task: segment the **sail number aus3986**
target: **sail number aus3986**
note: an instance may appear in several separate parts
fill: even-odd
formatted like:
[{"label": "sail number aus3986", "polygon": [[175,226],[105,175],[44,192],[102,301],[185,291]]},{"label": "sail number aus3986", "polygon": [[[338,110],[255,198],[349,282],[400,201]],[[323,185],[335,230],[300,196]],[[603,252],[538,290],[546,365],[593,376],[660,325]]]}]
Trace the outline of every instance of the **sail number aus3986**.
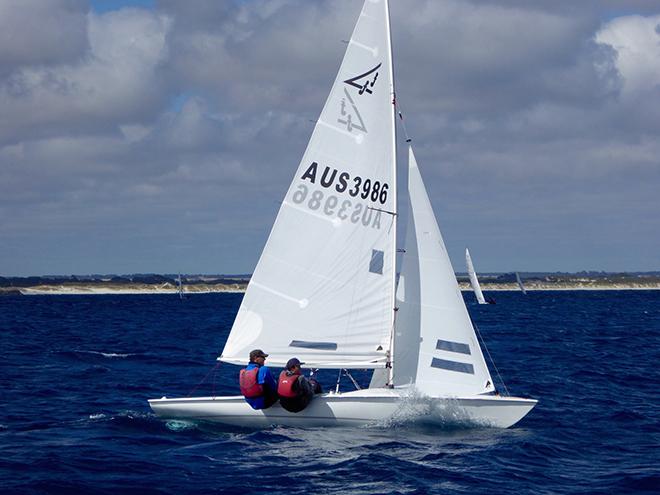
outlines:
[{"label": "sail number aus3986", "polygon": [[291,199],[294,204],[306,206],[311,211],[318,212],[330,217],[335,217],[339,220],[344,221],[349,221],[354,224],[360,223],[365,227],[369,226],[377,229],[381,229],[381,211],[369,207],[364,203],[347,199],[340,199],[336,195],[317,189],[310,192],[308,184],[299,183],[292,195]]},{"label": "sail number aus3986", "polygon": [[326,166],[319,177],[318,162],[313,162],[302,175],[301,180],[310,182],[315,185],[318,179],[321,186],[329,189],[334,187],[334,190],[339,193],[347,192],[350,196],[355,198],[359,197],[365,200],[369,199],[373,202],[379,202],[382,206],[386,203],[388,194],[389,184],[368,178],[364,179],[359,176],[351,177],[348,172],[343,172],[339,173],[337,169]]}]

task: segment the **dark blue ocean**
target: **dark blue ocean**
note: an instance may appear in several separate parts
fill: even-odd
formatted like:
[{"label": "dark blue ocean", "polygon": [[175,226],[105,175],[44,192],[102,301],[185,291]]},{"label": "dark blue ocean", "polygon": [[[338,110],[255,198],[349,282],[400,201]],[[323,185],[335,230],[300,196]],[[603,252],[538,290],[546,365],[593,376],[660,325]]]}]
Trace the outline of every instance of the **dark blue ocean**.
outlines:
[{"label": "dark blue ocean", "polygon": [[[194,395],[237,394],[236,367],[224,364],[210,374],[242,298],[240,294],[195,294],[182,301],[175,295],[128,295],[0,297],[0,493],[88,493],[185,494],[189,493],[350,494],[501,494],[660,493],[660,291],[559,292],[494,292],[498,305],[476,306],[470,293],[465,295],[470,311],[511,394],[540,399],[537,407],[512,429],[463,428],[431,429],[419,426],[378,427],[355,429],[304,429],[276,427],[259,432],[160,420],[150,412],[146,398],[187,395],[208,374]],[[326,388],[333,386],[336,376],[321,374]]]}]

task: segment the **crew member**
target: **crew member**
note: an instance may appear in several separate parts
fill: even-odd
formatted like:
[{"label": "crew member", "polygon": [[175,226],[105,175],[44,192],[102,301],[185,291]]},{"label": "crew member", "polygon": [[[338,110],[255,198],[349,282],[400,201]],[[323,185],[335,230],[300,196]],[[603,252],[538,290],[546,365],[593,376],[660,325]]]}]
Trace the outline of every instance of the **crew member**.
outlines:
[{"label": "crew member", "polygon": [[278,393],[280,400],[280,405],[289,412],[297,413],[305,409],[311,400],[315,393],[322,393],[321,385],[315,379],[307,379],[302,373],[301,367],[302,363],[296,358],[292,358],[287,362],[286,369],[280,373],[278,388]]},{"label": "crew member", "polygon": [[260,349],[251,350],[249,357],[250,361],[246,368],[240,371],[239,379],[240,389],[245,398],[246,402],[254,409],[266,409],[273,405],[278,399],[277,392],[277,383],[273,377],[268,367],[264,365],[267,355]]}]

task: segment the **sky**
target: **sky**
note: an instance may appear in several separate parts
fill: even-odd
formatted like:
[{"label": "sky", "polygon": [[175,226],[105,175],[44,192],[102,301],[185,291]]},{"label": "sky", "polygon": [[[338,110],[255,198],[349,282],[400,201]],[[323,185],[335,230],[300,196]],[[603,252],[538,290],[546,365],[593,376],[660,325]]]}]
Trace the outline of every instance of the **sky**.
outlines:
[{"label": "sky", "polygon": [[[330,89],[362,4],[361,0],[138,0],[0,0],[0,276],[111,273],[251,273]],[[660,271],[660,0],[559,0],[531,2],[520,0],[390,0],[397,97],[455,270],[464,271],[463,249],[469,246],[477,272],[538,271]]]}]

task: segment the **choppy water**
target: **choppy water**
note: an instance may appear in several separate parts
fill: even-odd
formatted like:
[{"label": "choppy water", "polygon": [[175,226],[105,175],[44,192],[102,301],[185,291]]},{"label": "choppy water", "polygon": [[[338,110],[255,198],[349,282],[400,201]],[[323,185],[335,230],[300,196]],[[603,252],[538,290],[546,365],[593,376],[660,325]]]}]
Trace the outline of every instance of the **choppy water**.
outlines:
[{"label": "choppy water", "polygon": [[[539,405],[513,429],[441,429],[418,426],[394,426],[360,429],[318,429],[274,428],[257,432],[157,420],[149,410],[146,398],[185,395],[208,373],[223,345],[241,299],[241,294],[194,295],[181,302],[175,295],[0,297],[0,493],[138,493],[142,494],[225,493],[349,494],[504,493],[660,493],[660,291],[620,291],[612,292],[567,292],[495,293],[497,306],[476,306],[466,293],[470,310],[511,393],[540,399]],[[235,394],[236,367],[223,364],[194,394]],[[334,383],[335,375],[323,377],[327,388]]]}]

